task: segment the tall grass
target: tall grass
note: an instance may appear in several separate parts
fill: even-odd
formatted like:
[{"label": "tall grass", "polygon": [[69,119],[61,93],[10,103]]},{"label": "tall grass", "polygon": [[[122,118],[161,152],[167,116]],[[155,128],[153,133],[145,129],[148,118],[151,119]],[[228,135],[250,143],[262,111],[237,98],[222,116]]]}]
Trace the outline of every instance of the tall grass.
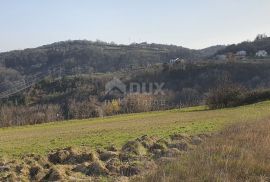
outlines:
[{"label": "tall grass", "polygon": [[157,171],[145,177],[144,181],[155,182],[165,182],[188,181],[226,181],[230,182],[247,181],[270,181],[270,119],[250,124],[243,124],[231,127],[214,137],[197,149],[169,164],[161,165]]}]

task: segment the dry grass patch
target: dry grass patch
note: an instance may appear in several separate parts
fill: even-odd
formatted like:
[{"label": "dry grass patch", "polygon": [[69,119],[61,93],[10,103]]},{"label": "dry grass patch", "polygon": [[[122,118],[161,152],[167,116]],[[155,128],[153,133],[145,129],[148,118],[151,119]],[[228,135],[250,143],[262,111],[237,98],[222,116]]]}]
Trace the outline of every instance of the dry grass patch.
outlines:
[{"label": "dry grass patch", "polygon": [[156,182],[192,181],[226,181],[230,182],[247,181],[270,181],[270,120],[265,120],[254,123],[241,124],[229,128],[225,130],[211,139],[207,143],[176,161],[172,163],[161,166],[157,172],[148,176],[143,180]]}]

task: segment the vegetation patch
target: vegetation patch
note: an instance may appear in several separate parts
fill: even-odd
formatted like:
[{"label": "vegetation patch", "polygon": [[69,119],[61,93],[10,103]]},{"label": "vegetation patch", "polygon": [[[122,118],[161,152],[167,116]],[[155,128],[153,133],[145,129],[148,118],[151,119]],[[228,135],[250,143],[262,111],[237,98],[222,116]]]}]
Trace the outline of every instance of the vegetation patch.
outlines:
[{"label": "vegetation patch", "polygon": [[234,182],[243,181],[269,181],[270,177],[270,160],[269,156],[270,148],[269,144],[270,136],[269,129],[270,131],[270,123],[269,118],[265,120],[248,123],[243,123],[232,126],[213,136],[202,145],[195,150],[183,155],[177,160],[172,161],[169,163],[161,165],[158,170],[142,179],[135,179],[138,181],[172,182],[181,181],[230,181]]},{"label": "vegetation patch", "polygon": [[229,107],[233,107],[255,103],[263,101],[268,100],[270,99],[270,90],[265,89],[261,89],[253,91],[249,91],[244,87],[243,86],[238,84],[234,84],[229,82],[230,83],[225,83],[221,84],[216,88],[211,90],[206,100],[206,104],[212,109],[216,109]]},{"label": "vegetation patch", "polygon": [[39,155],[26,155],[19,161],[7,161],[3,160],[0,164],[1,174],[0,181],[19,181],[23,180],[42,181],[56,181],[79,180],[86,180],[99,181],[103,178],[109,180],[120,180],[123,176],[131,179],[139,175],[144,175],[148,172],[157,168],[157,162],[162,161],[171,160],[193,148],[200,143],[193,143],[193,138],[202,141],[209,135],[187,136],[189,135],[178,134],[172,136],[166,140],[153,137],[144,136],[128,142],[119,150],[113,148],[113,151],[110,151],[111,148],[93,151],[87,148],[79,150],[74,148],[69,147],[64,149],[60,149],[50,152],[46,157],[42,157]]},{"label": "vegetation patch", "polygon": [[20,127],[0,128],[0,156],[10,158],[15,158],[19,159],[23,155],[31,153],[37,154],[43,156],[47,155],[52,150],[66,148],[70,146],[77,148],[88,147],[93,149],[102,148],[113,145],[119,148],[123,146],[127,141],[132,140],[144,135],[152,136],[156,136],[160,138],[168,138],[171,134],[187,133],[193,135],[221,130],[223,128],[231,124],[236,122],[260,120],[269,117],[270,113],[270,102],[264,102],[235,108],[230,108],[218,110],[208,110],[201,107],[197,107],[186,109],[178,109],[166,111],[152,112],[136,114],[129,114],[100,118],[84,120],[77,120],[25,126]]}]

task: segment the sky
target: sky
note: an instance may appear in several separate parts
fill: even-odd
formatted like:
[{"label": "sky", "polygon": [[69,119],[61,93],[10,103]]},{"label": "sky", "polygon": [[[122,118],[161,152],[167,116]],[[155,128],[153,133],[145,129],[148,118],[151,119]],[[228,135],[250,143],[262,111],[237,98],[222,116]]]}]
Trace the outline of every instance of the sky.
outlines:
[{"label": "sky", "polygon": [[270,0],[94,0],[4,0],[0,0],[0,52],[18,49],[30,48],[65,40],[100,40],[122,44],[129,44],[133,42],[145,42],[154,43],[173,44],[190,48],[197,49],[204,48],[212,45],[237,43],[247,40],[253,40],[257,34],[262,33],[270,34]]}]

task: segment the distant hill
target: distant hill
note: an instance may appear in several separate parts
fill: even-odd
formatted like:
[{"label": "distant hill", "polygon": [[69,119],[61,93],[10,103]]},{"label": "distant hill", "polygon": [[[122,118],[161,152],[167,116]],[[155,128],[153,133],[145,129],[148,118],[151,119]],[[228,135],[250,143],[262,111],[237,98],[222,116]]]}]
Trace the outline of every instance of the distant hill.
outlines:
[{"label": "distant hill", "polygon": [[256,52],[260,50],[264,50],[268,52],[269,55],[270,51],[270,37],[264,36],[257,35],[259,36],[253,41],[245,41],[241,43],[237,44],[233,44],[228,46],[227,47],[216,52],[216,55],[218,55],[230,53],[235,53],[239,51],[246,51],[248,56],[253,57],[255,56]]},{"label": "distant hill", "polygon": [[200,54],[200,56],[206,58],[210,57],[214,55],[219,51],[221,51],[227,47],[224,45],[215,45],[217,46],[213,46],[199,50]]},{"label": "distant hill", "polygon": [[67,69],[75,68],[80,69],[87,69],[94,72],[110,72],[119,70],[123,68],[142,66],[146,66],[150,64],[169,62],[170,59],[181,58],[189,60],[197,60],[215,54],[217,50],[220,50],[221,46],[216,46],[201,50],[194,50],[178,46],[171,45],[153,44],[144,43],[127,45],[120,45],[98,41],[95,42],[83,40],[76,40],[74,41],[64,41],[29,49],[12,51],[3,53],[0,53],[0,63],[3,67],[17,71],[20,74],[25,75],[37,72],[61,64]]}]

